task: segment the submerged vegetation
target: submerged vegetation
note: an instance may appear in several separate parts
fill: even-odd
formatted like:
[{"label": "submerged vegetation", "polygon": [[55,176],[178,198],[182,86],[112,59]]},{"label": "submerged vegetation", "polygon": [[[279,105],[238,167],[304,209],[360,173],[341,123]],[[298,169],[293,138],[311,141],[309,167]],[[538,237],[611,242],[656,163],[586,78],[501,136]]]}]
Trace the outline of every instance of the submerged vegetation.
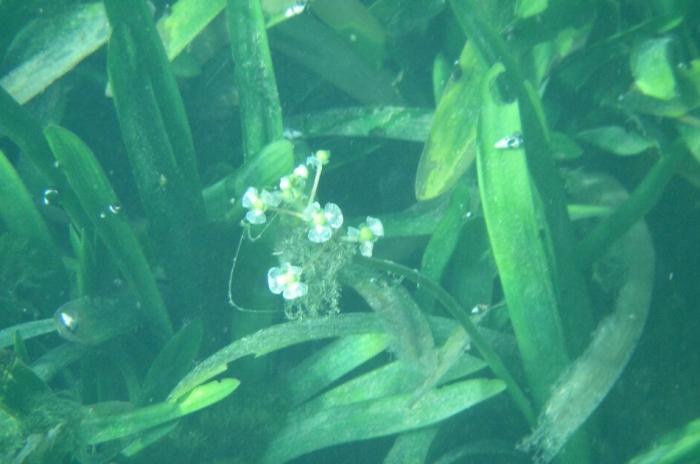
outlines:
[{"label": "submerged vegetation", "polygon": [[174,2],[135,0],[0,0],[0,461],[11,463],[181,462],[588,463],[677,463],[700,461],[700,352],[698,348],[700,256],[700,16],[693,0],[493,0],[181,0]]}]

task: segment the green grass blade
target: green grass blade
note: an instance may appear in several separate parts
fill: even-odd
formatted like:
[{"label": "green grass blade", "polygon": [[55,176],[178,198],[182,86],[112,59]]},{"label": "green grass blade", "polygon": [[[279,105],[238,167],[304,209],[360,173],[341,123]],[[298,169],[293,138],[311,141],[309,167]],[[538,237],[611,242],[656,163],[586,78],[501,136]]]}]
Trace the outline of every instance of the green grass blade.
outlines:
[{"label": "green grass blade", "polygon": [[199,353],[203,335],[203,326],[201,320],[197,319],[183,327],[174,334],[163,347],[151,364],[143,381],[141,403],[149,404],[157,400],[165,399],[170,390],[186,375]]},{"label": "green grass blade", "polygon": [[[426,383],[425,374],[412,370],[400,361],[395,361],[356,377],[337,386],[304,404],[302,408],[319,410],[405,393],[411,393],[416,401],[430,388],[450,382],[474,373],[487,366],[481,359],[463,353],[460,359],[456,361],[443,377],[434,382]],[[422,390],[425,385],[429,388]]]},{"label": "green grass blade", "polygon": [[382,464],[424,464],[427,460],[431,445],[439,429],[438,425],[404,433],[398,436],[389,452],[385,458]]},{"label": "green grass blade", "polygon": [[349,314],[327,318],[309,319],[279,324],[259,331],[236,341],[221,349],[200,363],[186,376],[177,385],[170,394],[168,398],[177,398],[202,383],[225,371],[227,364],[245,356],[252,355],[258,357],[277,350],[299,343],[344,335],[370,333],[384,333],[382,323],[372,314]]},{"label": "green grass blade", "polygon": [[352,370],[385,350],[389,343],[387,335],[371,333],[369,334],[352,335],[338,339],[306,358],[303,362],[296,366],[287,374],[289,398],[293,404],[298,404],[307,400]]},{"label": "green grass blade", "polygon": [[260,0],[229,0],[227,4],[227,15],[230,40],[235,68],[236,83],[239,90],[240,107],[244,144],[244,155],[247,159],[260,151],[267,144],[282,137],[283,128],[281,108]]},{"label": "green grass blade", "polygon": [[0,330],[0,348],[5,348],[13,344],[15,335],[19,335],[24,340],[28,340],[35,337],[56,331],[56,326],[52,317],[35,321],[26,322],[9,327]]},{"label": "green grass blade", "polygon": [[1,150],[0,153],[0,216],[7,230],[14,234],[27,240],[29,245],[40,255],[35,257],[42,262],[42,267],[56,275],[63,274],[64,270],[59,251],[44,220],[35,205],[30,194],[12,165]]},{"label": "green grass blade", "polygon": [[157,29],[163,42],[166,55],[172,61],[225,7],[227,0],[179,0],[171,6],[170,13],[159,20],[157,24]]},{"label": "green grass blade", "polygon": [[418,142],[424,142],[428,137],[429,130],[433,116],[432,110],[421,108],[414,108],[395,106],[365,106],[334,109],[294,116],[286,120],[287,126],[302,133],[304,137],[324,137],[333,136],[382,138]]},{"label": "green grass blade", "polygon": [[[621,282],[614,290],[615,299],[614,310],[599,323],[586,350],[564,372],[551,389],[547,403],[542,407],[537,426],[531,435],[521,442],[522,447],[532,451],[544,462],[550,462],[576,431],[592,414],[620,377],[635,349],[643,331],[651,303],[654,284],[655,253],[650,234],[644,223],[639,221],[618,241],[614,250],[606,257],[605,264],[618,269]],[[617,203],[615,199],[627,196],[619,184],[611,178],[602,177],[597,179],[592,176],[589,180],[595,182],[594,197],[606,203]]]},{"label": "green grass blade", "polygon": [[494,147],[499,140],[521,132],[518,103],[502,103],[493,95],[495,79],[503,72],[503,66],[495,66],[484,83],[483,105],[479,128],[480,147],[477,156],[477,166],[483,209],[491,245],[527,376],[537,402],[541,404],[546,400],[550,387],[568,362],[551,265],[547,251],[547,245],[540,236],[541,227],[547,227],[538,220],[539,214],[523,148],[502,151]]},{"label": "green grass blade", "polygon": [[[197,221],[204,217],[203,203],[201,196],[201,187],[193,141],[183,101],[169,63],[161,38],[158,34],[147,4],[145,0],[105,0],[105,7],[113,30],[121,25],[128,26],[128,30],[133,34],[134,49],[130,52],[136,54],[139,66],[136,70],[126,69],[142,76],[144,70],[151,87],[162,120],[162,124],[168,138],[175,161],[188,193],[180,207],[190,209],[190,213]],[[119,74],[118,64],[110,67],[110,82],[114,85],[113,78]],[[126,92],[120,87],[119,92],[122,97],[122,106]],[[113,88],[115,99],[117,98],[117,89]],[[120,122],[126,115],[120,112]]]},{"label": "green grass blade", "polygon": [[333,0],[314,0],[309,5],[315,16],[329,26],[341,36],[350,37],[353,47],[366,62],[378,68],[383,65],[386,55],[386,34],[382,25],[363,3],[358,0],[347,0],[340,2]]},{"label": "green grass blade", "polygon": [[[505,389],[504,383],[498,380],[474,379],[453,384],[429,392],[416,403],[410,394],[392,396],[340,406],[319,411],[293,413],[289,416],[285,425],[269,446],[263,462],[270,463],[284,462],[313,451],[338,444],[390,435],[424,427],[438,422],[493,397]],[[338,418],[342,418],[342,426],[338,427]]]},{"label": "green grass blade", "polygon": [[[13,44],[14,51],[22,60],[0,79],[0,85],[22,105],[45,90],[49,85],[72,69],[106,42],[109,34],[109,29],[102,2],[91,2],[72,6],[65,11],[58,14],[50,14],[36,19],[22,31],[23,42]],[[12,66],[5,59],[4,68]]]},{"label": "green grass blade", "polygon": [[64,343],[47,351],[32,363],[31,368],[44,382],[50,382],[56,374],[64,369],[69,365],[81,359],[90,349],[82,345],[73,343]]},{"label": "green grass blade", "polygon": [[397,237],[411,237],[427,235],[431,235],[435,230],[437,226],[444,216],[449,200],[445,197],[439,197],[435,199],[423,202],[417,202],[403,211],[382,215],[380,218],[384,225],[386,237],[396,238]]},{"label": "green grass blade", "polygon": [[665,435],[647,451],[631,459],[627,464],[667,464],[696,462],[700,457],[700,418],[689,422],[684,426]]},{"label": "green grass blade", "polygon": [[120,204],[101,167],[88,147],[75,135],[69,131],[57,126],[50,126],[45,130],[46,138],[70,183],[84,210],[86,215],[104,242],[121,271],[142,303],[141,307],[146,317],[160,335],[167,336],[173,332],[168,315],[152,274],[140,245],[129,224],[123,214],[114,214],[114,208]]},{"label": "green grass blade", "polygon": [[527,163],[534,187],[541,201],[543,215],[547,223],[551,250],[550,259],[556,272],[551,276],[561,308],[567,308],[561,315],[566,335],[567,348],[573,356],[581,353],[588,342],[589,333],[593,328],[590,298],[582,272],[578,265],[578,258],[572,225],[568,216],[563,182],[556,169],[551,146],[551,137],[541,100],[534,84],[525,79],[517,56],[513,55],[512,50],[498,32],[498,23],[503,21],[503,15],[497,14],[490,20],[485,10],[488,5],[471,0],[450,1],[456,18],[467,35],[475,44],[489,67],[501,62],[505,69],[503,76],[511,97],[517,97],[520,107],[521,130],[526,146]]},{"label": "green grass blade", "polygon": [[480,98],[479,86],[486,69],[473,43],[468,42],[462,50],[456,70],[444,90],[437,107],[428,139],[420,159],[415,182],[416,197],[421,201],[436,197],[443,193],[456,182],[474,161],[476,150],[476,129],[480,105]]},{"label": "green grass blade", "polygon": [[[600,256],[618,239],[637,222],[643,218],[655,205],[680,164],[688,155],[686,149],[676,146],[670,146],[667,150],[650,170],[627,200],[606,218],[599,223],[584,239],[580,245],[580,251],[581,261],[584,266],[591,264]],[[679,130],[690,150],[700,153],[700,129],[679,124]]]},{"label": "green grass blade", "polygon": [[227,378],[199,386],[181,398],[176,401],[167,401],[154,405],[144,407],[134,411],[116,415],[100,416],[94,414],[81,422],[80,427],[80,432],[85,443],[92,445],[129,436],[195,412],[222,400],[232,393],[240,384],[239,380]]},{"label": "green grass blade", "polygon": [[402,105],[403,98],[392,84],[394,76],[384,69],[378,69],[365,61],[345,38],[320,21],[309,15],[300,15],[295,20],[284,23],[271,30],[272,45],[275,50],[281,52],[344,92],[359,102],[370,105],[382,104],[389,105]]},{"label": "green grass blade", "polygon": [[74,222],[80,226],[87,224],[87,220],[84,216],[78,200],[69,187],[64,174],[59,170],[55,168],[55,159],[50,150],[39,123],[32,117],[26,109],[21,106],[0,85],[0,132],[8,136],[22,151],[31,161],[50,184],[45,187],[56,189],[59,193],[60,203]]},{"label": "green grass blade", "polygon": [[342,280],[353,288],[367,303],[372,310],[383,320],[385,327],[385,332],[390,335],[391,349],[402,362],[408,367],[423,373],[427,373],[433,370],[437,363],[434,339],[425,315],[405,287],[398,285],[390,285],[383,281],[383,276],[375,271],[363,266],[353,266],[343,270]]},{"label": "green grass blade", "polygon": [[182,165],[178,165],[173,148],[174,140],[170,139],[152,80],[143,73],[143,55],[139,50],[129,26],[119,22],[113,30],[108,49],[108,69],[123,140],[141,200],[150,222],[149,230],[168,278],[173,282],[172,288],[178,303],[173,309],[178,319],[191,312],[196,305],[206,300],[202,293],[203,287],[195,276],[183,273],[182,269],[197,265],[199,258],[198,235],[196,230],[204,222],[198,207],[201,191],[194,197]]},{"label": "green grass blade", "polygon": [[373,258],[359,258],[360,261],[374,268],[394,273],[405,277],[419,286],[441,304],[450,315],[462,326],[469,336],[471,341],[492,370],[508,387],[508,393],[530,424],[535,422],[535,414],[529,400],[511,374],[502,360],[470,318],[465,309],[461,307],[457,301],[438,284],[415,270],[390,261]]},{"label": "green grass blade", "polygon": [[[468,210],[470,206],[470,188],[466,183],[462,182],[456,185],[444,216],[437,225],[424,251],[421,262],[421,273],[437,282],[441,282],[444,271],[451,259],[459,240],[464,225],[466,221]],[[422,302],[426,311],[433,304],[423,297]]]},{"label": "green grass blade", "polygon": [[239,221],[245,212],[240,201],[248,187],[253,186],[260,188],[273,185],[283,176],[291,172],[293,168],[294,152],[294,145],[286,139],[281,139],[268,144],[257,154],[248,160],[232,174],[206,188],[203,193],[207,213],[207,217],[210,221],[233,222]]}]

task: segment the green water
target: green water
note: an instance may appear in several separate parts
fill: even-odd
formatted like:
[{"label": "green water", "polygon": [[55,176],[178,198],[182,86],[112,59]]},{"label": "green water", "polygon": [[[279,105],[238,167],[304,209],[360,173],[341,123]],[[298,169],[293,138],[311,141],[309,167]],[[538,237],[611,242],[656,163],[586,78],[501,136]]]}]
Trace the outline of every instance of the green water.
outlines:
[{"label": "green water", "polygon": [[700,18],[692,0],[611,1],[549,0],[203,0],[155,1],[0,0],[0,463],[531,463],[700,463],[700,115]]}]

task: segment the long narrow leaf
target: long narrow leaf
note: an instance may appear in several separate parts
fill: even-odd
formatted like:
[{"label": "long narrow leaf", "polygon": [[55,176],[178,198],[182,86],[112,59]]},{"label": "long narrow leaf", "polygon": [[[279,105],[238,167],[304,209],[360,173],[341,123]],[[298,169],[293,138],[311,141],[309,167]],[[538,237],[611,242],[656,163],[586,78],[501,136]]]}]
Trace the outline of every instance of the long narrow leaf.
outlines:
[{"label": "long narrow leaf", "polygon": [[[269,446],[263,462],[274,463],[287,461],[315,450],[338,444],[384,436],[424,427],[436,423],[486,400],[506,389],[500,380],[475,379],[457,383],[429,392],[415,404],[411,395],[398,395],[311,412],[290,415],[284,427]],[[337,418],[342,418],[342,427],[338,426]]]},{"label": "long narrow leaf", "polygon": [[271,58],[260,0],[229,0],[227,4],[227,14],[230,39],[235,67],[236,82],[239,92],[242,126],[244,137],[244,153],[247,158],[257,153],[266,145],[282,137],[282,118],[281,107]]},{"label": "long narrow leaf", "polygon": [[67,130],[57,126],[50,126],[45,131],[49,144],[67,177],[87,216],[106,245],[115,261],[141,302],[141,307],[147,320],[151,321],[161,335],[169,335],[172,331],[170,320],[150,269],[139,243],[124,215],[119,213],[120,204],[101,167],[88,147],[75,135]]},{"label": "long narrow leaf", "polygon": [[40,125],[25,108],[19,105],[20,104],[0,85],[0,131],[10,138],[32,162],[44,177],[47,183],[45,192],[50,189],[58,192],[59,201],[73,221],[80,227],[87,223],[77,199],[69,187],[65,176],[55,165],[55,159],[50,150]]},{"label": "long narrow leaf", "polygon": [[553,272],[540,231],[544,225],[538,220],[539,216],[523,148],[501,150],[495,147],[500,140],[521,133],[518,103],[501,103],[493,93],[495,80],[504,69],[499,65],[492,69],[484,86],[483,103],[479,129],[480,147],[477,157],[477,164],[483,209],[493,253],[527,375],[535,396],[540,403],[546,399],[549,389],[568,362],[555,288]]},{"label": "long narrow leaf", "polygon": [[240,382],[235,379],[224,379],[199,386],[183,397],[175,401],[167,401],[154,405],[144,407],[134,411],[116,415],[102,416],[94,415],[84,420],[80,425],[80,430],[83,438],[87,444],[97,444],[135,434],[192,413],[209,406],[227,397],[239,386]]},{"label": "long narrow leaf", "polygon": [[344,335],[371,333],[383,333],[382,323],[373,314],[349,314],[336,316],[331,318],[322,318],[303,320],[276,325],[242,338],[221,349],[200,363],[187,375],[180,381],[170,394],[169,398],[177,398],[204,382],[225,371],[228,363],[249,355],[260,356],[299,343]]},{"label": "long narrow leaf", "polygon": [[416,196],[420,201],[433,198],[443,193],[456,182],[473,162],[476,154],[476,130],[481,98],[478,86],[487,70],[473,43],[468,42],[463,49],[453,75],[444,90],[435,113],[430,133],[420,160],[415,182]]},{"label": "long narrow leaf", "polygon": [[[171,70],[167,55],[150,13],[148,5],[145,0],[105,0],[105,7],[113,29],[119,26],[127,26],[134,39],[134,49],[130,52],[136,54],[139,65],[138,73],[143,74],[144,71],[151,86],[163,126],[168,138],[176,165],[179,169],[187,194],[181,201],[180,205],[183,209],[187,209],[194,220],[201,220],[204,216],[203,204],[201,196],[201,182],[199,177],[193,141],[183,101],[178,89],[176,80]],[[113,79],[119,72],[118,66],[127,64],[123,62],[110,67],[110,81],[114,85]],[[123,100],[127,95],[122,87],[119,92],[122,96],[121,106],[125,106]],[[120,113],[120,121],[125,117],[125,113]],[[117,89],[113,88],[115,97],[117,97]]]},{"label": "long narrow leaf", "polygon": [[[149,233],[155,244],[167,276],[174,284],[172,288],[178,304],[174,308],[174,314],[180,318],[193,312],[193,305],[200,304],[204,301],[203,288],[196,275],[183,273],[183,269],[197,265],[200,256],[197,245],[200,235],[195,232],[204,220],[197,206],[199,202],[192,194],[191,184],[185,172],[186,166],[178,164],[173,147],[176,139],[170,139],[166,124],[166,119],[159,107],[158,95],[151,79],[142,72],[144,58],[135,41],[135,37],[129,26],[120,22],[114,28],[108,49],[108,69],[122,135],[140,197],[150,222]],[[195,195],[201,198],[201,191]]]},{"label": "long narrow leaf", "polygon": [[42,260],[42,267],[59,275],[63,272],[63,266],[58,248],[51,235],[47,226],[32,200],[31,196],[14,168],[1,150],[0,153],[0,216],[7,230],[28,241],[34,252],[39,253],[38,259]]}]

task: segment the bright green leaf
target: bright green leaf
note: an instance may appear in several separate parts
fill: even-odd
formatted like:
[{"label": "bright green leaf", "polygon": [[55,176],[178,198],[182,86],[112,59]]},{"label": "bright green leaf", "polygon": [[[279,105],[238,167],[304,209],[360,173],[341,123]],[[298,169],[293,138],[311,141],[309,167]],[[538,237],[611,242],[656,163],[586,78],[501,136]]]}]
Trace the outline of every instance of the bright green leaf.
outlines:
[{"label": "bright green leaf", "polygon": [[663,100],[669,100],[677,95],[676,83],[671,58],[671,46],[672,42],[670,38],[660,38],[645,41],[636,47],[631,56],[631,67],[637,88],[645,95]]},{"label": "bright green leaf", "polygon": [[538,14],[542,12],[547,9],[548,5],[548,0],[518,0],[516,7],[516,15],[521,18],[527,18]]}]

